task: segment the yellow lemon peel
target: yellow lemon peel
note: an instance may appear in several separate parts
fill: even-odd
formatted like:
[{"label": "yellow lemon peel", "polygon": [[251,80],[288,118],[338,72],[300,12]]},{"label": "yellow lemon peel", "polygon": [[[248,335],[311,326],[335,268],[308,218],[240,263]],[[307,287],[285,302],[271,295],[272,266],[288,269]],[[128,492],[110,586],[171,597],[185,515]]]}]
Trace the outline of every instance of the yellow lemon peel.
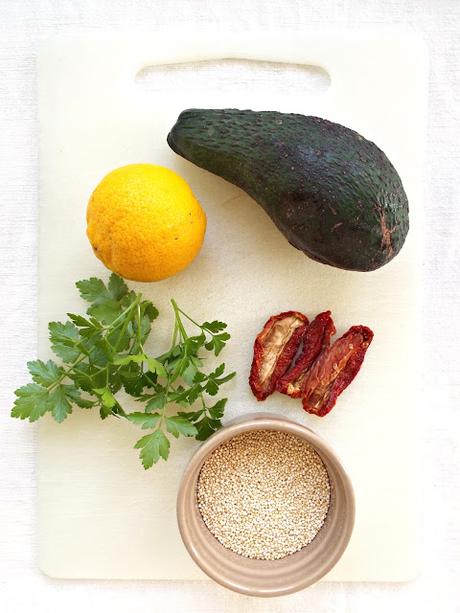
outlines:
[{"label": "yellow lemon peel", "polygon": [[172,276],[190,264],[201,248],[206,230],[206,215],[185,180],[172,170],[152,164],[132,164],[116,169],[105,176],[92,193],[87,207],[87,235],[97,257],[110,269],[126,279],[138,281],[157,281]]}]

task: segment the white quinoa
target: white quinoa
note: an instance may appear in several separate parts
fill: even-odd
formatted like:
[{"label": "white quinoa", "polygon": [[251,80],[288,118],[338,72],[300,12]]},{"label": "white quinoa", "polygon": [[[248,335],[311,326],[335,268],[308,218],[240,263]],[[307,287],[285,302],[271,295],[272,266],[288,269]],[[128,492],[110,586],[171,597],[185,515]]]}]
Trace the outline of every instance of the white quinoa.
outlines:
[{"label": "white quinoa", "polygon": [[305,441],[288,433],[266,430],[257,430],[236,436],[218,447],[205,461],[200,472],[197,488],[197,500],[199,509],[207,527],[223,546],[245,557],[256,559],[273,560],[282,558],[299,550],[310,543],[323,525],[330,502],[330,485],[327,471],[318,453]]}]

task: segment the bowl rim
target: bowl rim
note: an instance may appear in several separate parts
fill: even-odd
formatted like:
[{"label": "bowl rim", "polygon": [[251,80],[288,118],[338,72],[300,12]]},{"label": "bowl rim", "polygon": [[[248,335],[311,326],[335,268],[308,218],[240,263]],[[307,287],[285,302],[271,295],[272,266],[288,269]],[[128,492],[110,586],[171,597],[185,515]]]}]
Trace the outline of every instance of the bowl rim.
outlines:
[{"label": "bowl rim", "polygon": [[[355,520],[355,498],[352,483],[340,459],[329,443],[307,426],[294,421],[282,415],[276,415],[265,412],[245,414],[235,418],[212,435],[195,451],[188,463],[181,478],[177,495],[176,512],[177,523],[182,541],[192,559],[205,574],[222,586],[231,590],[245,595],[263,597],[270,597],[286,595],[299,591],[315,583],[325,576],[337,563],[342,556],[347,547],[353,531]],[[264,429],[269,430],[281,430],[303,438],[313,446],[315,450],[331,459],[342,480],[348,499],[348,509],[343,529],[342,545],[331,559],[321,567],[321,572],[283,588],[268,589],[247,588],[243,586],[236,585],[204,562],[198,549],[194,547],[185,526],[187,505],[189,498],[186,493],[186,485],[194,474],[199,471],[207,456],[218,446],[237,435],[245,432]]]}]

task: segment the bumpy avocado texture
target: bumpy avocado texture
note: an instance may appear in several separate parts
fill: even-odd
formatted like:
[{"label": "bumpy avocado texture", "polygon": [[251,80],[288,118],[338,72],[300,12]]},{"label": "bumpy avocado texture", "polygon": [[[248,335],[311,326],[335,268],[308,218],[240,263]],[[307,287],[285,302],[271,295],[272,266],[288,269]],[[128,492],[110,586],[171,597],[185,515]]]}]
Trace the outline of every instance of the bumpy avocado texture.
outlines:
[{"label": "bumpy avocado texture", "polygon": [[400,177],[388,158],[375,144],[349,128],[322,118],[268,111],[262,112],[232,109],[191,109],[182,112],[168,136],[168,144],[178,154],[197,165],[220,176],[241,188],[260,204],[292,245],[314,260],[340,268],[359,271],[372,271],[388,263],[400,251],[409,229],[408,202]]}]

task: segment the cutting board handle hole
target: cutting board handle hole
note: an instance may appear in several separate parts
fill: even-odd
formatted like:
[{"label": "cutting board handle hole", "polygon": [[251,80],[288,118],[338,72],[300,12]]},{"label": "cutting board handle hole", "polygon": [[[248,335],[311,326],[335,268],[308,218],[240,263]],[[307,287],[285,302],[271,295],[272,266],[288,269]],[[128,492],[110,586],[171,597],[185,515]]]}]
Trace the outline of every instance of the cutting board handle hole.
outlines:
[{"label": "cutting board handle hole", "polygon": [[197,90],[206,91],[209,87],[210,82],[221,91],[235,92],[235,90],[246,91],[250,85],[251,92],[257,93],[276,92],[283,93],[295,90],[297,96],[302,95],[317,96],[322,95],[329,89],[331,80],[328,72],[320,66],[238,59],[221,59],[163,65],[148,65],[139,70],[135,77],[135,83],[138,89],[144,92],[168,92],[190,90]]}]

